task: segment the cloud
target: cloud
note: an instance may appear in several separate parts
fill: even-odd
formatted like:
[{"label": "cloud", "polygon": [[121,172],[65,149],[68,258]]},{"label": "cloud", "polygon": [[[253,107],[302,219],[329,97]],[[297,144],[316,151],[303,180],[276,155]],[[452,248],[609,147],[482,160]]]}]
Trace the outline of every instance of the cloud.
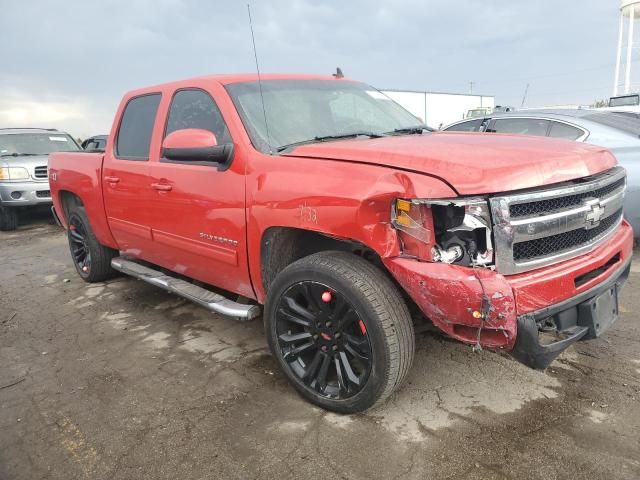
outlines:
[{"label": "cloud", "polygon": [[[459,0],[455,2],[428,0],[355,0],[351,1],[275,0],[264,2],[252,1],[252,12],[261,69],[265,72],[331,73],[339,65],[347,75],[381,88],[410,89],[467,92],[472,81],[476,92],[497,95],[497,103],[519,105],[526,83],[530,83],[528,106],[552,103],[587,103],[611,93],[618,22],[616,4],[599,0],[543,0],[531,2]],[[0,108],[2,125],[20,118],[64,128],[97,133],[105,132],[104,117],[113,113],[123,92],[143,86],[210,73],[231,73],[255,70],[245,2],[198,0],[108,0],[104,2],[66,1],[63,8],[42,0],[24,2],[2,2],[3,40],[0,45]]]}]

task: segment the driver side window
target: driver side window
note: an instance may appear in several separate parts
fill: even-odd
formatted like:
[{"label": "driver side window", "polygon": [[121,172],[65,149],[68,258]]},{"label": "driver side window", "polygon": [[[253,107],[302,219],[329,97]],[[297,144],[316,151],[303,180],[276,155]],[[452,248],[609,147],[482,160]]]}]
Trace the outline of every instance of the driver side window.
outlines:
[{"label": "driver side window", "polygon": [[165,133],[165,137],[175,131],[185,129],[202,129],[212,132],[216,137],[218,144],[223,144],[232,143],[231,137],[220,111],[211,96],[202,90],[196,89],[187,89],[177,91],[173,97],[169,111]]}]

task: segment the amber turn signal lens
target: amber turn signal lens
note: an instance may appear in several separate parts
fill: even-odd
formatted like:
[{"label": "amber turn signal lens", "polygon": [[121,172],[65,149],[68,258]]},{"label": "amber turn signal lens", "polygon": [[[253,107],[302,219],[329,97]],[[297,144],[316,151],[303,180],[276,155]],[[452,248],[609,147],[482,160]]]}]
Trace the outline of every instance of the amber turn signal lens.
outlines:
[{"label": "amber turn signal lens", "polygon": [[396,202],[396,210],[400,212],[410,212],[411,208],[411,202],[401,199],[397,199]]}]

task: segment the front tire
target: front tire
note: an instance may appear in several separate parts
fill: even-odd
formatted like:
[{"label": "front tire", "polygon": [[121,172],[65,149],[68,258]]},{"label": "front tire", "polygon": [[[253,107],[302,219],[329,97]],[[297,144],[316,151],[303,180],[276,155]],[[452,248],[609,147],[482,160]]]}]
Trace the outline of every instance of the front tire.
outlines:
[{"label": "front tire", "polygon": [[119,255],[116,250],[101,245],[96,238],[92,230],[84,207],[78,206],[72,209],[68,217],[68,226],[67,235],[72,259],[75,267],[78,273],[83,280],[90,283],[100,282],[114,277],[118,272],[111,267],[111,260]]},{"label": "front tire", "polygon": [[18,223],[18,219],[17,210],[14,208],[3,206],[0,205],[0,231],[13,231],[17,229]]},{"label": "front tire", "polygon": [[270,348],[287,378],[303,397],[322,408],[341,413],[353,413],[365,410],[384,400],[402,383],[413,361],[415,342],[413,327],[408,309],[398,290],[382,271],[363,259],[347,252],[331,251],[318,253],[294,262],[278,274],[269,290],[265,311],[265,323]]}]

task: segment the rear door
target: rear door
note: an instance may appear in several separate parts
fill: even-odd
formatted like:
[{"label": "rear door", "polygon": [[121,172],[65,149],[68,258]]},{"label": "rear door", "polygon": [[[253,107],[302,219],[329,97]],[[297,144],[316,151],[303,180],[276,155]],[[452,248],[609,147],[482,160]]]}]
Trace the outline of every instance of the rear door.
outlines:
[{"label": "rear door", "polygon": [[[249,278],[246,241],[245,196],[245,158],[234,144],[234,157],[228,169],[220,171],[215,164],[196,163],[188,161],[170,161],[161,157],[151,163],[151,188],[152,234],[156,244],[154,262],[183,275],[250,297],[255,296]],[[180,129],[203,129],[213,132],[219,145],[234,143],[224,118],[211,92],[204,88],[181,88],[173,93],[167,111],[163,137]]]},{"label": "rear door", "polygon": [[110,229],[120,248],[127,255],[149,260],[153,246],[151,233],[149,204],[151,199],[149,173],[150,147],[161,97],[161,93],[151,93],[130,98],[126,103],[123,109],[116,135],[113,139],[113,147],[107,149],[104,159],[102,185],[105,202],[105,208]]}]

